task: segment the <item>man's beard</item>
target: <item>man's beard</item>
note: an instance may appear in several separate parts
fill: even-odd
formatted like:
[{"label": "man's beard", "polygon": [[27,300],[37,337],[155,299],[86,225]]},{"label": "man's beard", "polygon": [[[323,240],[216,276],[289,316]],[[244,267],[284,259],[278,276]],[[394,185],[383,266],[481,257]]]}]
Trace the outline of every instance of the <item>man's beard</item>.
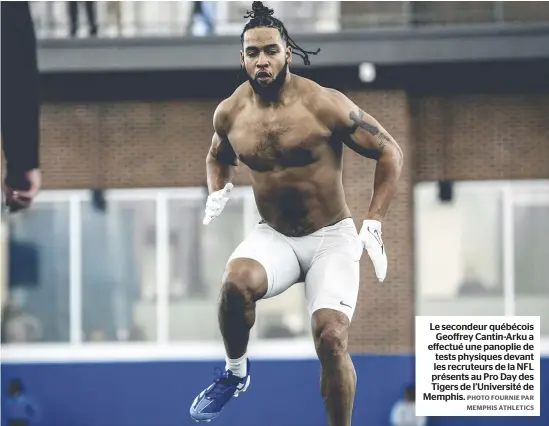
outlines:
[{"label": "man's beard", "polygon": [[248,80],[253,89],[257,94],[266,99],[272,99],[276,98],[281,89],[285,82],[288,69],[288,62],[286,61],[282,69],[276,77],[266,86],[260,85],[256,78],[252,78],[247,72]]}]

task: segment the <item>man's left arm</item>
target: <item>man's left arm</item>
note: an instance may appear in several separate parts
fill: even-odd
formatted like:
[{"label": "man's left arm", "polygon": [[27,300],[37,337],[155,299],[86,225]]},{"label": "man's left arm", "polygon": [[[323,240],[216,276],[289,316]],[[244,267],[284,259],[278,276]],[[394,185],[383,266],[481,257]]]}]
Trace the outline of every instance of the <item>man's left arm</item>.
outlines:
[{"label": "man's left arm", "polygon": [[331,110],[331,124],[334,131],[349,148],[363,156],[377,161],[374,178],[374,185],[372,199],[361,230],[360,235],[376,270],[376,276],[381,282],[385,279],[387,268],[386,252],[381,236],[381,224],[394,196],[403,165],[403,152],[395,140],[374,117],[366,113],[340,92],[329,90],[330,102],[327,102]]}]

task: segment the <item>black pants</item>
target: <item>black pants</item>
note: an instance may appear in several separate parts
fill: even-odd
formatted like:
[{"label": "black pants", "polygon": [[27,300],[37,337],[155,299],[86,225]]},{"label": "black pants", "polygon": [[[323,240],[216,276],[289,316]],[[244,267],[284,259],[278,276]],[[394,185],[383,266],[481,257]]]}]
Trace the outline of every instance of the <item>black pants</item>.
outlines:
[{"label": "black pants", "polygon": [[96,19],[96,1],[86,1],[82,2],[74,1],[68,1],[68,8],[70,19],[70,34],[73,38],[76,34],[78,29],[78,11],[79,3],[84,3],[85,5],[86,15],[89,27],[90,36],[96,36],[98,29]]}]

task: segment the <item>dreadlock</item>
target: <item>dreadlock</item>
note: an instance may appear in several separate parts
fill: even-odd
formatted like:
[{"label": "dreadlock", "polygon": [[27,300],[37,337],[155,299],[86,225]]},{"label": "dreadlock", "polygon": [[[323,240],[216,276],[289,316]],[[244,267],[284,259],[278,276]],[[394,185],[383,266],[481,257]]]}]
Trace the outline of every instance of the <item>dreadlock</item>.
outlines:
[{"label": "dreadlock", "polygon": [[244,18],[252,18],[245,26],[241,35],[241,42],[243,43],[244,39],[244,35],[248,29],[261,27],[276,28],[280,32],[281,36],[288,46],[290,46],[295,53],[303,59],[305,65],[310,65],[309,55],[315,55],[319,53],[320,49],[316,51],[307,51],[298,46],[289,35],[283,23],[272,15],[274,14],[274,10],[263,5],[261,1],[254,1],[252,5],[252,11],[248,11]]}]

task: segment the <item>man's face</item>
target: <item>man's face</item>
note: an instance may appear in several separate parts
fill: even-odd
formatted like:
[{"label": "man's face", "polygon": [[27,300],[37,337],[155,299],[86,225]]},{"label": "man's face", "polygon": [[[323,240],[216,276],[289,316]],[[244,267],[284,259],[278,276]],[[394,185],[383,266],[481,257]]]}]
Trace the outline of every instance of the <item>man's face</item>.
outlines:
[{"label": "man's face", "polygon": [[280,88],[284,82],[287,70],[287,66],[291,63],[291,48],[285,45],[277,28],[254,28],[247,31],[244,36],[243,49],[241,52],[241,65],[245,69],[251,84],[256,92],[268,91],[276,86]]}]

